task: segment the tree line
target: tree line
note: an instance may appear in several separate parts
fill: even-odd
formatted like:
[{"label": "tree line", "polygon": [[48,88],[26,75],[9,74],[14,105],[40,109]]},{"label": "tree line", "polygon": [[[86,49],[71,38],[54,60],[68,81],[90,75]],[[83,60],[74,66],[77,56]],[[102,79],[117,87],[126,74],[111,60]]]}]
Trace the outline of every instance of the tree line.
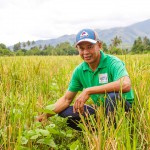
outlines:
[{"label": "tree line", "polygon": [[[78,55],[78,52],[74,45],[72,45],[68,42],[64,42],[56,45],[55,47],[51,45],[45,45],[42,47],[41,45],[37,46],[35,46],[35,42],[33,41],[28,41],[25,43],[26,42],[21,43],[17,43],[13,46],[13,50],[11,50],[8,48],[7,48],[5,44],[1,43],[0,46],[0,56],[21,56],[40,55]],[[130,49],[122,46],[122,42],[121,37],[115,36],[114,39],[112,39],[110,44],[108,46],[104,41],[103,44],[103,51],[110,54],[120,54],[118,55],[125,54],[129,54],[127,53],[133,54],[146,53],[150,53],[150,39],[146,37],[143,38],[139,37],[136,39]],[[31,48],[27,50],[26,47],[31,47]]]}]

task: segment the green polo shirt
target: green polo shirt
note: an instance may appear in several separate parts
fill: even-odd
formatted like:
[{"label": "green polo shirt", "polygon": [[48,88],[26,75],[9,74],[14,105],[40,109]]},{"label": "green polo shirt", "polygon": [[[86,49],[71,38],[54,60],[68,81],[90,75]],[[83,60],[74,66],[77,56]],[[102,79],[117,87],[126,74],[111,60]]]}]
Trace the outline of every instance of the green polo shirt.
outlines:
[{"label": "green polo shirt", "polygon": [[[74,92],[82,91],[84,89],[90,87],[96,86],[100,86],[117,80],[124,76],[129,76],[126,70],[125,65],[120,59],[114,56],[103,53],[103,51],[100,51],[101,56],[99,65],[95,71],[92,71],[88,64],[85,62],[84,62],[77,66],[73,72],[72,78],[69,85],[68,90]],[[104,101],[106,97],[106,96],[105,92],[104,94],[94,94],[90,95],[90,96],[95,104],[99,105],[99,101]],[[124,93],[122,93],[123,98],[132,103],[134,97],[132,89],[128,92]]]}]

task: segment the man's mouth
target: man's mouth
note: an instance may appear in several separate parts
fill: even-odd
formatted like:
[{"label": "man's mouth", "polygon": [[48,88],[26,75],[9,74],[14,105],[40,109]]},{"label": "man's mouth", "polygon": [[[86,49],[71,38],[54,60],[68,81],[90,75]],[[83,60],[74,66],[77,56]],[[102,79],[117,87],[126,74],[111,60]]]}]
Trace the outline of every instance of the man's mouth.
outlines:
[{"label": "man's mouth", "polygon": [[91,56],[84,56],[85,61],[86,60],[90,60],[91,58]]}]

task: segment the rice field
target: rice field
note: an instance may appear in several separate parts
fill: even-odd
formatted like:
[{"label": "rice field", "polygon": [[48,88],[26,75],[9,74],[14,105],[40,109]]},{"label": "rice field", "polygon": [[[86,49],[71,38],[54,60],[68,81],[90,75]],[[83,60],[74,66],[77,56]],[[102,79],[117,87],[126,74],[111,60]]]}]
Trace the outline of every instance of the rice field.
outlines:
[{"label": "rice field", "polygon": [[[102,107],[97,108],[97,120],[93,117],[87,118],[88,124],[86,123],[84,118],[82,118],[82,122],[79,126],[82,128],[82,132],[78,132],[66,126],[66,120],[56,115],[41,123],[35,121],[36,118],[47,105],[52,104],[63,95],[67,88],[70,80],[73,69],[82,61],[79,56],[54,56],[6,57],[0,57],[0,150],[83,150],[139,150],[150,150],[150,54],[145,55],[125,55],[119,56],[125,63],[132,82],[132,87],[135,95],[135,99],[132,110],[129,114],[125,114],[124,110],[120,106],[116,112],[117,129],[112,126],[107,126],[107,120],[104,116],[103,109]],[[90,99],[88,103],[92,103]]]}]

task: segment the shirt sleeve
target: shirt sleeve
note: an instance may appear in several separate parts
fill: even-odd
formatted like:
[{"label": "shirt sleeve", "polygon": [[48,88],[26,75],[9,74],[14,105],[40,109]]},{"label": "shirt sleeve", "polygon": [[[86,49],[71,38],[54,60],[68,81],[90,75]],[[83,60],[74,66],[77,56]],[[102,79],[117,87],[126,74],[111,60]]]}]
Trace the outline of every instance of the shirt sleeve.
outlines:
[{"label": "shirt sleeve", "polygon": [[129,76],[127,71],[125,67],[125,64],[120,60],[116,60],[118,61],[114,61],[110,67],[112,68],[110,68],[111,72],[112,80],[115,81],[123,77],[124,76]]},{"label": "shirt sleeve", "polygon": [[76,68],[73,72],[71,80],[69,84],[68,91],[75,92],[82,91],[83,89],[83,87],[80,80],[79,75],[78,68]]}]

